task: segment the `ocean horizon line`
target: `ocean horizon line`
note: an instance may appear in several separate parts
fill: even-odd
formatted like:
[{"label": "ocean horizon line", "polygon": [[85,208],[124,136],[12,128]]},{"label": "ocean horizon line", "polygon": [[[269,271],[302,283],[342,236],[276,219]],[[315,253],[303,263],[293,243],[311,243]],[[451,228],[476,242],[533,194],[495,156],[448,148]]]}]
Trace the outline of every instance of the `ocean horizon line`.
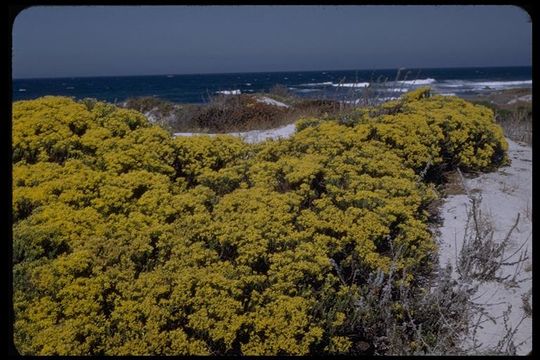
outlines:
[{"label": "ocean horizon line", "polygon": [[470,69],[484,69],[521,68],[532,68],[532,65],[514,65],[510,66],[468,66],[446,67],[406,67],[384,68],[358,69],[329,69],[307,70],[268,71],[229,72],[188,73],[172,73],[150,74],[137,75],[133,74],[129,75],[94,75],[72,76],[48,77],[12,77],[12,81],[21,80],[46,80],[93,78],[112,78],[135,77],[150,77],[173,76],[195,76],[199,75],[203,76],[212,75],[225,75],[248,74],[275,73],[294,73],[301,72],[305,73],[332,72],[349,72],[356,71],[360,72],[371,71],[386,71],[421,70]]}]

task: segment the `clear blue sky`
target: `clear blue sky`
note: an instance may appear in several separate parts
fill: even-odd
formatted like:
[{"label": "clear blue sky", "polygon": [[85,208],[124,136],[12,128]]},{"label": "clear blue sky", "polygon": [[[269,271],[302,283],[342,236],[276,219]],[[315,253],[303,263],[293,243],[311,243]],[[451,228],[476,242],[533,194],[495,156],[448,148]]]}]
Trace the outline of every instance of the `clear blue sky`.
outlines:
[{"label": "clear blue sky", "polygon": [[29,8],[18,15],[13,26],[13,78],[45,77],[167,74],[306,70],[373,69],[406,67],[410,68],[532,65],[532,25],[526,12],[515,6],[114,6],[47,6]]}]

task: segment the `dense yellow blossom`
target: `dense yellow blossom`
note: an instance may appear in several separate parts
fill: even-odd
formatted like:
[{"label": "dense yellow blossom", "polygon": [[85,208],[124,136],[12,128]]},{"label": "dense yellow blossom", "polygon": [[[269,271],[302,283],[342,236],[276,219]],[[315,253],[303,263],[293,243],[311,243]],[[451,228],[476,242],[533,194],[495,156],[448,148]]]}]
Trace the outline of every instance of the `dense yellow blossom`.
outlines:
[{"label": "dense yellow blossom", "polygon": [[[486,170],[507,163],[507,144],[489,109],[456,98],[431,96],[428,89],[420,89],[379,107],[359,109],[353,120],[344,125],[337,119],[303,119],[293,137],[251,145],[231,136],[201,136],[172,138],[164,129],[150,125],[142,114],[99,102],[80,102],[58,96],[13,103],[13,252],[15,328],[15,343],[21,354],[58,355],[200,355],[217,354],[290,355],[320,353],[353,353],[364,314],[355,313],[355,303],[362,300],[362,283],[379,269],[407,286],[414,283],[416,273],[429,265],[436,246],[428,227],[427,207],[437,196],[432,180],[442,171],[456,166],[473,171]],[[401,317],[402,310],[397,303],[392,310]],[[370,342],[367,331],[361,341]]]}]

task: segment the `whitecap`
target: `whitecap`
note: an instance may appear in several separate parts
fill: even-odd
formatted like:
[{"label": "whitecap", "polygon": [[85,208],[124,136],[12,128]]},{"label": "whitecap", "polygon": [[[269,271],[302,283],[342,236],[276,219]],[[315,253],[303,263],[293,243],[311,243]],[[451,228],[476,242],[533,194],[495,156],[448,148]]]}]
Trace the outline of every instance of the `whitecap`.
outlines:
[{"label": "whitecap", "polygon": [[242,92],[238,89],[234,90],[228,90],[216,91],[216,93],[227,95],[240,95],[241,93]]},{"label": "whitecap", "polygon": [[481,82],[476,82],[472,84],[476,86],[495,87],[502,87],[513,86],[528,85],[532,85],[532,80],[527,80],[525,81],[501,81]]},{"label": "whitecap", "polygon": [[298,86],[323,86],[334,85],[333,82],[322,82],[320,83],[309,83],[301,84]]},{"label": "whitecap", "polygon": [[455,88],[469,88],[480,89],[487,88],[498,89],[502,89],[510,87],[516,87],[523,86],[532,85],[532,80],[512,81],[477,81],[455,80],[447,80],[439,84],[440,87]]},{"label": "whitecap", "polygon": [[398,83],[408,85],[427,85],[436,82],[436,80],[432,78],[425,78],[427,79],[422,79],[408,80],[398,81]]},{"label": "whitecap", "polygon": [[405,88],[391,88],[386,91],[393,92],[407,92],[411,89]]},{"label": "whitecap", "polygon": [[368,82],[362,82],[360,83],[342,83],[336,84],[332,83],[332,86],[337,87],[360,87],[364,88],[369,86],[371,84]]}]

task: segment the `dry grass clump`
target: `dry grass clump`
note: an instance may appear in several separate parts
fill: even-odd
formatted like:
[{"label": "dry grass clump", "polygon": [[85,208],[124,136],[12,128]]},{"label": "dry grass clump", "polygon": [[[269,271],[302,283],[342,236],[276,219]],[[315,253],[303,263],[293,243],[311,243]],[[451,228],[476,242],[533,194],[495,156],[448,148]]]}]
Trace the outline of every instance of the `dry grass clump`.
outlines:
[{"label": "dry grass clump", "polygon": [[193,118],[193,122],[201,128],[217,132],[244,131],[254,129],[264,129],[282,126],[285,116],[288,111],[287,108],[272,105],[257,101],[257,99],[251,96],[242,94],[243,95],[227,96],[223,95],[211,98],[210,102],[205,106],[198,109]]},{"label": "dry grass clump", "polygon": [[288,109],[259,102],[255,97],[243,94],[230,96],[224,95],[212,96],[207,104],[175,104],[165,100],[149,97],[130,99],[124,104],[125,107],[137,110],[147,114],[156,122],[174,132],[188,131],[221,133],[254,129],[265,129],[279,126],[288,120],[286,116]]},{"label": "dry grass clump", "polygon": [[276,86],[265,96],[288,105],[290,107],[278,106],[260,101],[260,95],[226,95],[222,94],[211,96],[207,104],[177,104],[157,98],[147,97],[128,99],[122,106],[145,113],[154,123],[159,124],[172,132],[199,132],[222,133],[274,128],[293,123],[301,118],[310,117],[335,117],[340,114],[352,111],[352,106],[346,106],[338,101],[332,100],[301,99],[291,95],[287,88]]},{"label": "dry grass clump", "polygon": [[482,96],[478,96],[469,100],[475,103],[481,104],[493,109],[496,122],[500,124],[503,129],[506,136],[515,141],[522,142],[532,145],[532,96],[531,89],[527,88],[521,88],[517,89],[511,89],[498,91]]},{"label": "dry grass clump", "polygon": [[[515,355],[517,348],[524,342],[516,343],[515,336],[525,318],[532,315],[531,293],[523,296],[523,315],[517,324],[511,325],[509,319],[513,307],[509,304],[502,316],[505,331],[503,336],[493,346],[479,350],[481,346],[478,339],[479,330],[489,321],[495,321],[487,310],[488,304],[477,304],[479,288],[491,282],[501,283],[505,286],[515,286],[528,256],[522,245],[511,254],[508,254],[511,239],[520,217],[518,213],[515,222],[502,241],[495,240],[493,235],[494,231],[489,218],[480,211],[480,198],[471,196],[471,207],[469,212],[462,246],[457,256],[456,275],[449,263],[445,268],[439,267],[430,274],[423,274],[415,279],[415,286],[405,286],[400,279],[403,275],[395,271],[398,263],[399,249],[395,253],[390,272],[385,274],[381,271],[374,272],[361,287],[360,296],[355,300],[354,325],[361,340],[356,343],[355,353],[375,355],[467,355],[475,354]],[[513,275],[502,276],[503,268],[514,267]],[[518,260],[508,261],[518,253]]]},{"label": "dry grass clump", "polygon": [[174,103],[167,101],[154,97],[146,96],[148,97],[141,97],[131,98],[127,99],[124,105],[125,107],[136,110],[142,113],[146,113],[150,111],[156,112],[162,115],[166,115],[174,110]]}]

